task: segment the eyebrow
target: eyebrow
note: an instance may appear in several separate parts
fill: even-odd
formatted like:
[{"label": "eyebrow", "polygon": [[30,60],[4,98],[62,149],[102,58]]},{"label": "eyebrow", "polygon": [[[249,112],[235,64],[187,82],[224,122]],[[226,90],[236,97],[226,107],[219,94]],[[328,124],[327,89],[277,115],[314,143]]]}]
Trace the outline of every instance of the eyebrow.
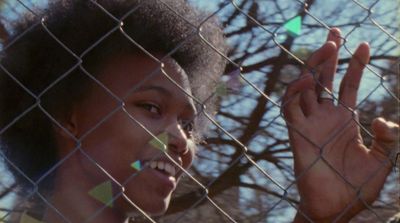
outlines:
[{"label": "eyebrow", "polygon": [[171,92],[166,89],[165,88],[161,86],[151,85],[143,85],[145,86],[141,86],[136,90],[135,91],[135,92],[142,91],[149,91],[151,90],[156,91],[163,95],[165,95],[169,97],[173,96],[172,95]]},{"label": "eyebrow", "polygon": [[[161,86],[153,85],[142,85],[136,90],[135,91],[135,92],[144,91],[157,91],[157,92],[165,97],[171,98],[172,97],[172,93],[168,90],[165,88]],[[198,113],[197,112],[197,110],[195,107],[193,103],[185,103],[185,108],[189,108],[193,113],[194,114]],[[184,94],[186,95],[185,91]],[[189,95],[188,97],[190,98]]]}]

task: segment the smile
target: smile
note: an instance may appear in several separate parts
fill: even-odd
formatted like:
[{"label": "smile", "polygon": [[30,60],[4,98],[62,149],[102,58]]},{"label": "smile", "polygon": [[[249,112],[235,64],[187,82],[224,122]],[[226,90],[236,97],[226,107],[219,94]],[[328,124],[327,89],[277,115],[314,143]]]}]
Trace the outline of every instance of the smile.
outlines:
[{"label": "smile", "polygon": [[150,161],[149,164],[150,168],[161,171],[162,172],[174,178],[175,178],[177,171],[175,167],[171,164],[167,162],[163,161]]}]

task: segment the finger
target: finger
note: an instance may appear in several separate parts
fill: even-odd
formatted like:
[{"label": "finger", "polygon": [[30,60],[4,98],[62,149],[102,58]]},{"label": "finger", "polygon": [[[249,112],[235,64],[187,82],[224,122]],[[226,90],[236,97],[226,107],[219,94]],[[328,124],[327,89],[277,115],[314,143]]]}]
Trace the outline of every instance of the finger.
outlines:
[{"label": "finger", "polygon": [[303,76],[289,84],[289,85],[286,90],[286,92],[283,98],[283,103],[286,103],[287,100],[291,98],[296,94],[299,92],[303,91],[306,89],[314,89],[315,84],[314,81],[313,77],[310,75],[307,75]]},{"label": "finger", "polygon": [[[321,70],[321,74],[319,78],[319,84],[316,89],[317,93],[317,95],[320,95],[321,91],[325,89],[329,92],[332,92],[333,86],[333,82],[334,76],[336,72],[338,60],[338,55],[339,49],[340,43],[341,45],[340,30],[337,28],[332,28],[328,35],[327,41],[331,41],[335,43],[336,47],[336,50],[322,66]],[[321,101],[323,104],[327,103],[332,104],[332,100],[323,100]]]},{"label": "finger", "polygon": [[334,42],[330,41],[328,41],[316,51],[311,55],[305,64],[305,68],[303,70],[301,74],[301,76],[306,75],[312,73],[317,73],[317,66],[322,64],[330,58],[332,54],[336,51],[336,46]]},{"label": "finger", "polygon": [[373,120],[371,127],[374,135],[374,139],[370,150],[374,150],[390,158],[394,164],[394,159],[399,151],[399,146],[398,137],[400,132],[398,124],[391,122],[380,117]]},{"label": "finger", "polygon": [[[311,75],[307,76],[301,77],[301,78],[291,83],[288,87],[282,101],[282,107],[284,114],[285,118],[289,118],[289,121],[292,121],[297,118],[293,118],[297,116],[299,120],[305,117],[301,110],[300,103],[300,92],[304,91],[306,89],[311,89],[314,85],[314,81]],[[291,109],[296,109],[298,110],[293,110],[293,114]],[[296,100],[295,97],[299,97]]]},{"label": "finger", "polygon": [[369,60],[369,47],[368,43],[364,42],[364,43],[360,44],[351,59],[349,66],[345,75],[341,83],[339,93],[339,99],[344,105],[353,109],[355,108],[357,99],[357,93],[360,83],[363,70],[368,62]]},{"label": "finger", "polygon": [[327,42],[330,41],[334,42],[338,49],[341,45],[341,30],[339,28],[333,27],[335,28],[331,28],[330,32],[328,34],[327,38]]},{"label": "finger", "polygon": [[300,102],[301,108],[305,116],[307,117],[315,113],[316,109],[318,108],[317,99],[316,95],[314,90],[308,89],[307,89],[301,93],[301,100]]},{"label": "finger", "polygon": [[386,152],[394,147],[398,140],[399,129],[399,125],[395,123],[388,121],[387,121],[381,117],[378,118],[374,119],[372,123],[372,129],[374,136],[374,141],[378,144],[380,144],[376,146],[385,147],[387,148],[382,148]]},{"label": "finger", "polygon": [[295,124],[301,122],[305,117],[303,112],[300,106],[300,93],[297,93],[291,98],[287,101],[283,107],[284,115],[285,119],[290,123]]}]

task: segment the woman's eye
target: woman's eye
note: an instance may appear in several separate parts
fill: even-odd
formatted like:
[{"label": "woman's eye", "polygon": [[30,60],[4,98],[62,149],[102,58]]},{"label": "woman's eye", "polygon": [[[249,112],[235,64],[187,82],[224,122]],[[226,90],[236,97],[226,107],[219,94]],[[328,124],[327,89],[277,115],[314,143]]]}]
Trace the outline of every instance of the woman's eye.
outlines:
[{"label": "woman's eye", "polygon": [[147,103],[142,103],[144,104],[139,104],[139,106],[152,113],[157,114],[161,114],[161,108],[160,110],[159,106],[153,104]]}]

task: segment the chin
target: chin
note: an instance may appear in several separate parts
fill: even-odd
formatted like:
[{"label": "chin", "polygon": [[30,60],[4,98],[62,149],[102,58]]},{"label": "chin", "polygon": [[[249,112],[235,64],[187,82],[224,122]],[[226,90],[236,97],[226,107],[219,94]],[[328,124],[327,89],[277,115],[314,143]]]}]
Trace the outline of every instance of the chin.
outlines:
[{"label": "chin", "polygon": [[163,215],[167,210],[169,206],[171,196],[169,195],[168,197],[164,199],[159,201],[160,202],[150,202],[153,204],[146,206],[148,207],[144,208],[145,212],[151,215],[152,216],[156,216]]},{"label": "chin", "polygon": [[[153,198],[153,199],[142,202],[138,203],[140,202],[135,203],[139,208],[147,214],[151,216],[159,216],[164,214],[167,210],[169,206],[171,195],[168,195],[166,198],[162,199]],[[136,216],[141,215],[140,211],[137,210],[131,203],[127,202],[124,206],[126,211],[125,212],[127,216]]]}]

